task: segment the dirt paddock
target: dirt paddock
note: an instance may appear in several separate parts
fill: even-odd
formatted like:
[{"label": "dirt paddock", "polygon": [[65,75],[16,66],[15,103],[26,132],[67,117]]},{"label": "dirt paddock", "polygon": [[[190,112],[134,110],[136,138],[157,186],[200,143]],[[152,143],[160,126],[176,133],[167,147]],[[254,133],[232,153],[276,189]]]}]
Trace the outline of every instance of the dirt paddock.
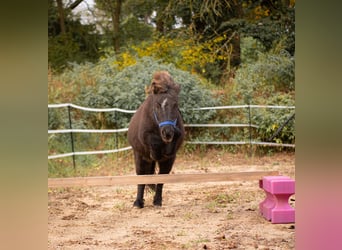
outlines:
[{"label": "dirt paddock", "polygon": [[[78,188],[66,188],[50,189],[48,193],[48,249],[177,249],[294,249],[295,235],[295,224],[273,224],[266,220],[259,214],[258,205],[265,197],[264,193],[258,186],[258,181],[246,181],[169,184],[164,184],[163,205],[160,209],[152,206],[153,193],[145,193],[145,209],[136,209],[132,206],[136,193],[136,186],[131,185]],[[177,159],[172,173],[226,172],[241,171],[266,171],[273,170],[293,178],[295,173],[294,153],[286,153],[263,157],[246,158],[242,155],[218,154],[210,160],[204,162],[197,162],[196,156]],[[290,205],[295,206],[295,195],[290,198]]]}]

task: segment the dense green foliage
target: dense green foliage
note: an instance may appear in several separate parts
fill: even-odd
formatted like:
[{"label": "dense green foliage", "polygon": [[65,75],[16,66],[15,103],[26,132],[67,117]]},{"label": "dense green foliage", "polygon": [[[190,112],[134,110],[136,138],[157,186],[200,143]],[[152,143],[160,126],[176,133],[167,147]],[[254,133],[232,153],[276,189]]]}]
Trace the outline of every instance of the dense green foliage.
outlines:
[{"label": "dense green foliage", "polygon": [[[262,45],[255,40],[247,37],[243,42],[243,53],[242,57],[244,62],[240,68],[236,72],[231,93],[230,104],[234,105],[239,104],[272,105],[291,106],[295,105],[294,93],[295,87],[295,66],[293,57],[283,48],[281,43],[277,45],[266,53]],[[262,141],[267,141],[287,119],[294,111],[285,109],[253,109],[252,114],[252,124],[257,124],[259,127],[256,134],[256,139]],[[294,143],[295,135],[294,118],[281,132],[274,140],[280,143]],[[239,117],[239,113],[236,112],[232,114]],[[243,121],[248,122],[245,114]]]},{"label": "dense green foliage", "polygon": [[[146,57],[141,59],[135,64],[125,68],[121,71],[115,74],[111,71],[105,72],[97,79],[98,85],[94,87],[88,86],[82,90],[77,102],[81,105],[89,107],[106,108],[115,107],[123,109],[132,110],[136,110],[146,97],[145,89],[150,85],[152,74],[156,71],[161,70],[165,70],[169,71],[175,81],[179,83],[181,87],[179,102],[180,102],[180,109],[183,115],[183,119],[188,123],[193,123],[206,122],[213,117],[214,111],[208,112],[204,115],[200,115],[191,109],[195,107],[210,106],[214,106],[219,103],[217,99],[212,98],[211,93],[207,90],[201,87],[201,80],[196,76],[184,71],[178,69],[173,65],[169,64],[167,65],[151,58]],[[104,119],[101,128],[115,127],[120,128],[128,126],[131,114],[117,112],[104,114]],[[87,121],[93,122],[93,126],[98,123],[97,114],[88,114]],[[108,68],[108,65],[102,63],[102,67]],[[96,70],[100,70],[97,66]]]},{"label": "dense green foliage", "polygon": [[[294,73],[295,68],[294,59],[287,51],[281,48],[281,44],[276,46],[275,48],[267,52],[262,52],[265,50],[256,42],[250,42],[254,39],[247,38],[246,41],[243,57],[246,57],[245,63],[236,71],[234,82],[234,88],[232,96],[232,103],[241,103],[245,104],[247,103],[262,104],[271,97],[277,94],[293,92],[295,89],[295,77]],[[251,47],[255,48],[252,51]]]}]

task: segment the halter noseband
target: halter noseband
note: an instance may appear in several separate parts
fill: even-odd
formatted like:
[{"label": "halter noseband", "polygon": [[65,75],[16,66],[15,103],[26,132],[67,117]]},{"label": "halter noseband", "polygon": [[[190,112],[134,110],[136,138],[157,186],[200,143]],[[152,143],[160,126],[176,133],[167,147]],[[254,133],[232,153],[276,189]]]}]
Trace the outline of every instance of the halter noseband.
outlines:
[{"label": "halter noseband", "polygon": [[165,126],[170,125],[175,128],[178,128],[176,127],[177,121],[177,117],[176,119],[172,121],[173,120],[168,120],[161,122],[159,122],[157,116],[155,112],[153,112],[154,116],[155,119],[159,126],[160,127],[161,127]]}]

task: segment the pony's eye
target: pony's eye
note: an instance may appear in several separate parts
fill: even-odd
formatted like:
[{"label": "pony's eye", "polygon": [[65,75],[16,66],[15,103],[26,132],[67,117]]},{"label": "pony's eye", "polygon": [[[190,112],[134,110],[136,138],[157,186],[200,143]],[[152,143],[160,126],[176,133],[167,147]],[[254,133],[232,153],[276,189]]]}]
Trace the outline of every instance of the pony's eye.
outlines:
[{"label": "pony's eye", "polygon": [[161,103],[156,102],[158,103],[156,103],[156,108],[159,109],[161,109]]}]

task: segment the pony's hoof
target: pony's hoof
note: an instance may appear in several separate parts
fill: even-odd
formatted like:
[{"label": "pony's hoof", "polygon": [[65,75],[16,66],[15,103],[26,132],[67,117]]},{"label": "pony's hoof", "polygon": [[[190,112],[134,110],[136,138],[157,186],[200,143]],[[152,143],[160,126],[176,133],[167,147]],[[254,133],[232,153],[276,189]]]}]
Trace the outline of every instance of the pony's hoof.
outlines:
[{"label": "pony's hoof", "polygon": [[133,203],[133,207],[137,208],[141,208],[140,209],[144,207],[144,202],[139,200],[137,200]]},{"label": "pony's hoof", "polygon": [[154,201],[153,203],[154,207],[160,207],[158,208],[162,207],[162,201],[156,200],[158,201]]},{"label": "pony's hoof", "polygon": [[154,205],[154,209],[156,209],[157,210],[162,208],[162,205]]}]

